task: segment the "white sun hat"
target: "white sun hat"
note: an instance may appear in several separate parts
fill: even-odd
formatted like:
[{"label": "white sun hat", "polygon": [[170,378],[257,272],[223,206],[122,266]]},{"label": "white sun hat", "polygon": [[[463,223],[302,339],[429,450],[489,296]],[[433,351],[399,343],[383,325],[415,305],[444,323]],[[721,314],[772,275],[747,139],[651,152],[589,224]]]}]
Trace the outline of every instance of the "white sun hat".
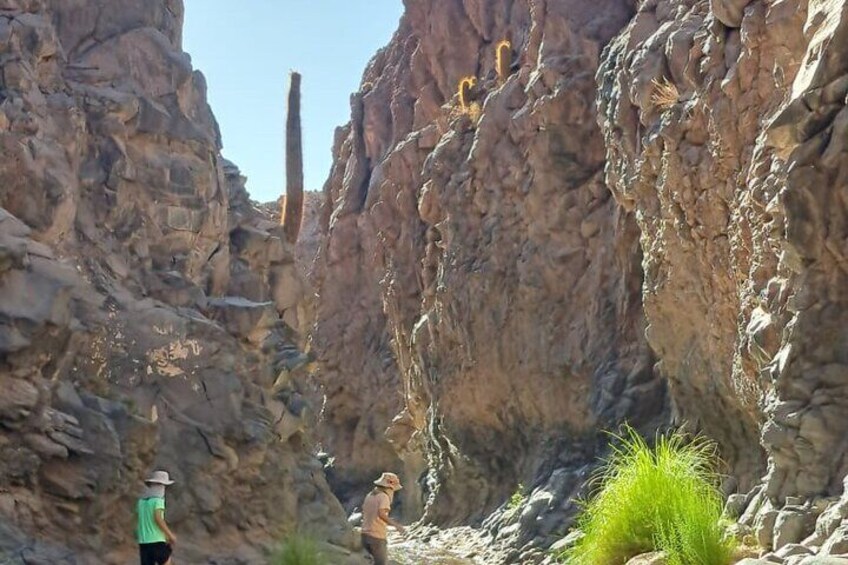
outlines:
[{"label": "white sun hat", "polygon": [[374,482],[375,485],[387,488],[390,488],[395,491],[401,490],[403,488],[397,475],[393,473],[384,472],[378,480]]},{"label": "white sun hat", "polygon": [[174,481],[170,479],[168,472],[164,471],[155,471],[149,478],[145,480],[145,483],[149,483],[165,485],[170,485],[174,484]]}]

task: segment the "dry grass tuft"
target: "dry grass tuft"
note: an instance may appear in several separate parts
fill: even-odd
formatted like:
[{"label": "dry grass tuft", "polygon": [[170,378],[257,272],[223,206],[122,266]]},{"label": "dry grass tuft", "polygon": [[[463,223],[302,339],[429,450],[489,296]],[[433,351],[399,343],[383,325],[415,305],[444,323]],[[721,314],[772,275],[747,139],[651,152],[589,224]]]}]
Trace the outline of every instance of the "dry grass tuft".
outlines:
[{"label": "dry grass tuft", "polygon": [[464,113],[468,115],[472,122],[475,126],[479,121],[482,113],[482,105],[478,102],[472,102],[467,109],[464,110]]},{"label": "dry grass tuft", "polygon": [[[482,105],[478,102],[472,102],[466,107],[456,105],[451,108],[447,116],[449,122],[451,122],[466,115],[475,127],[478,123],[482,114]],[[443,134],[446,130],[447,126],[439,127],[440,134]]]},{"label": "dry grass tuft", "polygon": [[654,79],[652,82],[654,88],[652,93],[651,100],[654,106],[662,110],[668,110],[677,104],[680,100],[680,94],[676,85],[664,77],[660,79]]}]

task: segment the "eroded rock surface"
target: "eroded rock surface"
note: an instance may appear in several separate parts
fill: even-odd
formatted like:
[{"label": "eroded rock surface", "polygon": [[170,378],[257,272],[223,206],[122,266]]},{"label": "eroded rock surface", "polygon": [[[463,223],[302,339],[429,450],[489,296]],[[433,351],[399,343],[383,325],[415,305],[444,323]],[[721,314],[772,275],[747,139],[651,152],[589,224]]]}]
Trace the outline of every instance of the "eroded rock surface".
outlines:
[{"label": "eroded rock surface", "polygon": [[322,230],[322,219],[324,198],[322,192],[312,191],[304,191],[304,212],[302,224],[296,247],[296,261],[301,272],[310,278],[314,270],[314,263],[323,239]]},{"label": "eroded rock surface", "polygon": [[844,432],[848,424],[841,390],[846,378],[844,324],[846,291],[844,262],[842,160],[843,120],[848,68],[838,53],[844,45],[847,7],[841,2],[753,2],[747,3],[740,29],[725,26],[725,18],[703,3],[647,2],[607,52],[599,75],[601,119],[608,145],[607,181],[621,205],[636,211],[642,233],[645,277],[644,303],[650,337],[681,417],[695,420],[721,442],[743,484],[757,478],[768,456],[767,495],[777,502],[794,495],[809,496],[838,494],[847,471]]},{"label": "eroded rock surface", "polygon": [[[846,292],[845,243],[846,189],[844,175],[848,80],[848,66],[843,55],[847,39],[848,7],[843,1],[753,2],[644,2],[627,28],[606,50],[598,77],[600,117],[608,148],[607,182],[621,206],[636,212],[642,234],[645,278],[643,299],[651,346],[656,351],[679,418],[693,422],[718,439],[743,492],[748,492],[741,522],[771,554],[772,562],[799,563],[837,562],[846,548],[846,533],[838,531],[848,465],[845,344]],[[748,490],[765,473],[764,486]]]},{"label": "eroded rock surface", "polygon": [[[848,64],[844,57],[847,3],[821,0],[648,0],[637,2],[558,0],[525,2],[429,0],[409,4],[394,40],[373,59],[352,102],[352,121],[336,135],[335,165],[325,190],[324,241],[319,258],[315,340],[327,391],[329,447],[349,492],[387,465],[405,470],[408,509],[438,523],[475,522],[495,509],[522,481],[527,487],[520,517],[499,511],[481,523],[494,537],[524,548],[523,560],[568,518],[566,499],[578,489],[597,447],[592,434],[625,418],[641,424],[662,413],[664,384],[671,399],[671,420],[718,439],[731,477],[722,487],[743,493],[748,522],[769,549],[837,555],[841,538],[809,540],[810,530],[830,499],[841,494],[848,467],[845,400],[846,302],[844,161]],[[511,77],[498,81],[493,70],[494,44],[505,37],[513,44]],[[459,111],[455,86],[467,74],[479,77],[471,112]]]},{"label": "eroded rock surface", "polygon": [[[337,133],[334,168],[326,187],[325,241],[318,260],[318,305],[314,338],[327,394],[326,425],[337,475],[350,480],[342,489],[360,496],[365,482],[384,468],[404,470],[407,515],[445,524],[479,523],[524,484],[528,503],[517,512],[499,513],[483,525],[498,538],[523,546],[543,546],[567,529],[572,501],[595,462],[598,431],[626,419],[641,425],[664,414],[664,384],[653,374],[653,358],[644,336],[638,227],[632,215],[615,203],[604,184],[604,145],[594,112],[595,74],[602,48],[628,21],[632,9],[626,1],[585,2],[553,1],[532,2],[431,0],[409,4],[394,40],[375,57],[364,74],[362,90],[352,97],[352,122]],[[464,75],[478,74],[479,122],[457,110],[455,87]],[[512,75],[501,85],[494,74],[494,45],[504,37],[513,42]]]},{"label": "eroded rock surface", "polygon": [[303,286],[291,248],[281,239],[277,223],[249,200],[238,168],[222,159],[217,125],[206,102],[204,80],[181,49],[182,3],[177,0],[126,1],[122,0],[0,1],[0,142],[4,157],[0,165],[0,404],[0,561],[7,563],[126,563],[135,558],[133,510],[142,477],[158,466],[167,469],[178,481],[169,495],[168,519],[181,535],[179,560],[204,564],[211,555],[238,563],[264,563],[263,549],[296,527],[309,528],[339,546],[353,546],[352,534],[313,454],[308,429],[315,412],[306,401],[301,380],[307,360],[296,332]]}]

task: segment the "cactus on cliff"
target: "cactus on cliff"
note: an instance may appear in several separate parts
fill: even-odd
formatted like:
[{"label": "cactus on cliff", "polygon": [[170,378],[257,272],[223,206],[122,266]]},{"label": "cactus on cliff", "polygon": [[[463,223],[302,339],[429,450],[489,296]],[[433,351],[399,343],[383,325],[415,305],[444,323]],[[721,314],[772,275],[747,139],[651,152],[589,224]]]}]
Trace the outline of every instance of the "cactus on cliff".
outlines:
[{"label": "cactus on cliff", "polygon": [[300,109],[300,93],[301,75],[293,71],[290,76],[286,130],[286,195],[284,202],[281,221],[286,238],[291,244],[296,243],[302,223],[304,202],[303,187],[303,162]]},{"label": "cactus on cliff", "polygon": [[504,83],[509,76],[512,63],[512,47],[509,40],[501,40],[496,46],[496,69],[500,83]]},{"label": "cactus on cliff", "polygon": [[468,112],[471,106],[473,98],[473,89],[476,85],[477,81],[476,77],[470,76],[461,79],[459,83],[458,90],[460,106],[463,111]]}]

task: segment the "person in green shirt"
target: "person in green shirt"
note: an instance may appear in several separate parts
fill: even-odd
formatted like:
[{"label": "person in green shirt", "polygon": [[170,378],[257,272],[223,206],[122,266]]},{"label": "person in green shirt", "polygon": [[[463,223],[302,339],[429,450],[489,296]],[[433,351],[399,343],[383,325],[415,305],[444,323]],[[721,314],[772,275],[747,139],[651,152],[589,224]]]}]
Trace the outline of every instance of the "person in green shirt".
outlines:
[{"label": "person in green shirt", "polygon": [[146,489],[137,502],[137,529],[136,533],[139,549],[141,565],[174,565],[171,555],[177,539],[166,523],[164,518],[165,504],[165,487],[174,484],[166,471],[156,471],[145,481]]}]

